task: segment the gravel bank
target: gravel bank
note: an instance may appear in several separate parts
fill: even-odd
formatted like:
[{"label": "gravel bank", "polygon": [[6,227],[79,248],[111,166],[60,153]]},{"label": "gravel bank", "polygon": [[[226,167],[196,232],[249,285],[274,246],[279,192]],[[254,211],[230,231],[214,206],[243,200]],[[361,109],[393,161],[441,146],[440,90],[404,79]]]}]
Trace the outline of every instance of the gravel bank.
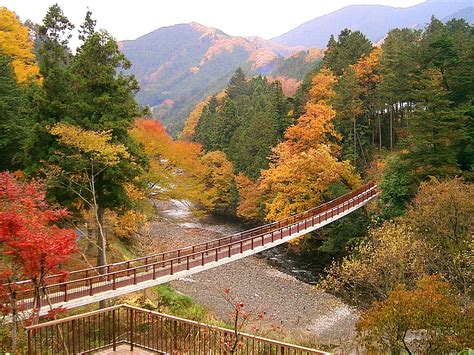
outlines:
[{"label": "gravel bank", "polygon": [[[244,303],[244,309],[255,314],[265,312],[264,320],[260,321],[264,328],[280,329],[285,335],[313,343],[346,345],[352,339],[354,324],[357,317],[356,312],[329,294],[315,290],[314,287],[274,268],[262,257],[247,257],[247,258],[172,282],[173,288],[194,298],[196,302],[204,306],[219,319],[228,320],[232,310],[223,293],[226,288],[230,289],[233,300]],[[180,219],[179,223],[169,218],[151,224],[151,232],[161,249],[169,249],[213,239],[223,235],[208,229],[187,227]]]}]

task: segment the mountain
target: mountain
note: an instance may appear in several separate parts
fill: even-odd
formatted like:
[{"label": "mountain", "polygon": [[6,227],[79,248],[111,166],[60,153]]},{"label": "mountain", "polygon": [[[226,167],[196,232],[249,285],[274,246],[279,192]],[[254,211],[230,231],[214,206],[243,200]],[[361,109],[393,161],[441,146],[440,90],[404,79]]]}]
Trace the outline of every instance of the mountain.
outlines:
[{"label": "mountain", "polygon": [[330,35],[337,36],[343,28],[348,28],[354,31],[358,30],[365,34],[373,43],[377,42],[387,34],[390,29],[406,27],[410,28],[421,27],[428,23],[432,15],[440,19],[448,18],[456,13],[472,17],[472,10],[465,12],[463,10],[473,6],[472,0],[445,1],[427,1],[418,5],[406,8],[400,8],[378,5],[355,5],[346,7],[326,15],[315,18],[278,37],[271,39],[276,43],[288,46],[298,46],[322,48],[326,47]]},{"label": "mountain", "polygon": [[474,6],[470,6],[472,7],[462,9],[444,18],[443,17],[443,22],[446,22],[454,18],[460,18],[464,19],[471,24],[474,23]]},{"label": "mountain", "polygon": [[298,52],[286,58],[279,58],[274,66],[273,70],[266,76],[270,80],[277,80],[281,82],[283,91],[284,91],[285,95],[292,97],[296,92],[299,86],[307,74],[311,71],[315,69],[317,65],[321,62],[324,55],[324,49],[319,49],[311,48],[307,50]]},{"label": "mountain", "polygon": [[141,84],[141,90],[136,97],[140,104],[153,106],[154,116],[162,120],[169,131],[174,133],[181,129],[186,117],[196,104],[211,94],[223,89],[233,73],[240,65],[250,74],[268,74],[281,59],[299,51],[302,47],[292,48],[256,37],[247,38],[230,36],[219,30],[194,23],[190,23],[160,28],[135,40],[119,42],[121,50],[132,63],[131,73],[135,75]]}]

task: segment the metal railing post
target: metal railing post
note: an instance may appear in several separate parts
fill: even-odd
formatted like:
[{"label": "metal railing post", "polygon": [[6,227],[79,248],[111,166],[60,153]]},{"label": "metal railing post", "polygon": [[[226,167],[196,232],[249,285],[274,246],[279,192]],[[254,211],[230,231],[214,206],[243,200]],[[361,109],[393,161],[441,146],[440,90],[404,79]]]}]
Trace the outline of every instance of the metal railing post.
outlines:
[{"label": "metal railing post", "polygon": [[72,320],[72,353],[75,354],[77,353],[76,348],[76,332],[77,334],[76,327],[76,320]]},{"label": "metal railing post", "polygon": [[116,313],[115,309],[113,310],[112,311],[112,335],[113,351],[116,351]]},{"label": "metal railing post", "polygon": [[65,283],[64,286],[64,302],[67,302],[68,301],[68,297],[67,292],[68,287],[67,285],[69,284]]},{"label": "metal railing post", "polygon": [[28,336],[28,355],[32,355],[33,354],[32,345],[32,330],[28,330],[27,332]]},{"label": "metal railing post", "polygon": [[135,313],[133,309],[129,309],[130,311],[130,350],[133,351],[134,349],[134,333]]}]

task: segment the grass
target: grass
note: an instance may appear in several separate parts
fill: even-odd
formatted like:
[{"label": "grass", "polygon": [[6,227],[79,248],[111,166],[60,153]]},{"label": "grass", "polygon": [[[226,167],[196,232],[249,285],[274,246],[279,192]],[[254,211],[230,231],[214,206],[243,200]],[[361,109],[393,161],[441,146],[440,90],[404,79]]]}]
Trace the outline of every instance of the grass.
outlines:
[{"label": "grass", "polygon": [[209,313],[200,305],[196,304],[191,297],[173,290],[169,284],[163,284],[153,288],[158,297],[158,308],[163,311],[179,317],[185,318],[201,322],[208,321],[210,317]]}]

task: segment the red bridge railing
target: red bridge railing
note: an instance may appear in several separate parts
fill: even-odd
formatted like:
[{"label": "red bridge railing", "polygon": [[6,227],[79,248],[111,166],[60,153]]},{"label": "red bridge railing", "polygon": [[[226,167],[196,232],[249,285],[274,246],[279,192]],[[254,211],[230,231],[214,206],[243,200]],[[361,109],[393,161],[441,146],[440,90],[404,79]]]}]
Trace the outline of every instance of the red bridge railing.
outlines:
[{"label": "red bridge railing", "polygon": [[[68,274],[68,278],[62,282],[57,282],[57,276],[52,276],[47,279],[52,282],[45,287],[44,292],[49,296],[49,301],[43,300],[44,304],[55,304],[112,290],[172,275],[178,272],[192,269],[258,248],[293,235],[329,220],[355,207],[359,207],[364,204],[378,194],[377,185],[371,183],[322,205],[279,221],[211,241],[187,247],[104,266],[74,271]],[[24,290],[18,294],[17,303],[25,309],[32,308],[33,290]],[[106,270],[101,275],[99,269]],[[29,283],[24,281],[23,286]]]},{"label": "red bridge railing", "polygon": [[28,335],[28,354],[89,354],[104,349],[110,348],[115,351],[119,345],[127,344],[132,352],[136,348],[140,348],[163,354],[230,354],[236,339],[238,344],[234,354],[269,354],[282,355],[299,354],[304,355],[327,354],[321,351],[243,333],[235,334],[233,330],[192,321],[126,305],[120,305],[101,310],[26,327]]}]

